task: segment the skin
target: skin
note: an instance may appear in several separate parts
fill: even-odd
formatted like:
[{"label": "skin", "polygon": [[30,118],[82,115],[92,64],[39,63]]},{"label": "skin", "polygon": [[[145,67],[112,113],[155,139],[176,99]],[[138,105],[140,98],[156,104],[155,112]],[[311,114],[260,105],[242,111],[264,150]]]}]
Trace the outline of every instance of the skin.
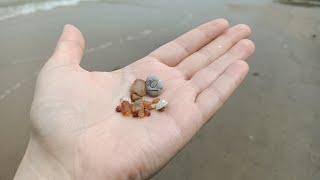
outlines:
[{"label": "skin", "polygon": [[[248,72],[248,65],[245,61],[255,50],[253,42],[247,39],[251,32],[249,27],[245,25],[237,25],[229,28],[228,22],[223,19],[217,19],[202,25],[196,28],[159,48],[145,57],[119,70],[111,72],[89,72],[80,67],[85,42],[81,32],[72,25],[66,25],[58,43],[55,52],[42,69],[38,78],[30,116],[32,124],[32,130],[30,140],[24,157],[14,179],[93,179],[97,180],[116,179],[148,179],[158,172],[163,167],[186,145],[195,134],[225,102],[242,81]],[[153,111],[151,116],[143,119],[134,119],[130,117],[125,117],[115,111],[121,97],[129,94],[128,90],[133,81],[138,78],[144,79],[151,74],[156,75],[163,80],[165,87],[161,97],[167,99],[169,104],[164,113]]]}]

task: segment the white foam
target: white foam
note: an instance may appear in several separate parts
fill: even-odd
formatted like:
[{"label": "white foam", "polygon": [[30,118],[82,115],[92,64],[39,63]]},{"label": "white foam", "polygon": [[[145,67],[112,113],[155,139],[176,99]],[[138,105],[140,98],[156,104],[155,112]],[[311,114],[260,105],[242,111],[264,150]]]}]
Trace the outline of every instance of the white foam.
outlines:
[{"label": "white foam", "polygon": [[2,62],[1,61],[0,66],[3,65],[9,65],[24,64],[32,63],[36,62],[40,62],[45,60],[49,58],[47,57],[34,57],[30,58],[18,59],[7,61],[9,62]]},{"label": "white foam", "polygon": [[3,94],[0,94],[0,101],[2,100],[12,93],[16,90],[20,88],[25,81],[20,81],[22,82],[18,82],[11,87],[6,90],[1,93]]},{"label": "white foam", "polygon": [[144,38],[152,33],[152,30],[147,29],[141,32],[137,35],[133,36],[135,35],[131,36],[133,35],[128,35],[125,39],[125,40],[130,41],[136,40]]},{"label": "white foam", "polygon": [[126,37],[125,40],[129,41],[136,40],[140,38],[139,36],[130,36],[130,35]]},{"label": "white foam", "polygon": [[152,30],[147,29],[142,32],[141,33],[141,34],[146,35],[148,35],[152,33]]},{"label": "white foam", "polygon": [[85,51],[85,53],[90,53],[96,51],[101,50],[113,45],[114,44],[110,41],[109,41],[105,43],[97,46],[95,47],[90,48]]},{"label": "white foam", "polygon": [[1,10],[5,12],[0,16],[0,21],[3,20],[7,20],[5,19],[11,18],[22,15],[25,15],[33,13],[40,11],[46,11],[51,10],[58,7],[67,6],[75,6],[79,4],[81,0],[54,0],[56,1],[51,0],[53,1],[38,2],[34,2],[25,4],[18,6],[12,7],[8,7],[5,9],[3,9]]},{"label": "white foam", "polygon": [[0,101],[6,97],[6,96],[7,95],[4,94],[0,95]]}]

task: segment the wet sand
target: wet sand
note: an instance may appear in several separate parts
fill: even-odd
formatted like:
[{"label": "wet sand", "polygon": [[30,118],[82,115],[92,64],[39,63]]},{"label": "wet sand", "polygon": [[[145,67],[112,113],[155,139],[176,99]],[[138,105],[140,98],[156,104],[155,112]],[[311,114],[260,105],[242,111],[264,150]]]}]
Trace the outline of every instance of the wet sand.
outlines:
[{"label": "wet sand", "polygon": [[38,71],[52,52],[64,24],[71,23],[79,27],[86,37],[86,52],[82,65],[85,69],[99,71],[110,71],[133,62],[173,38],[202,23],[215,18],[226,17],[232,24],[243,23],[249,24],[253,31],[252,39],[256,42],[257,51],[250,61],[251,72],[245,82],[213,119],[199,132],[188,146],[153,179],[204,179],[286,180],[301,179],[316,180],[320,179],[320,96],[320,9],[282,5],[266,1],[243,0],[240,2],[203,0],[195,2],[178,0],[173,3],[168,0],[160,2],[111,4],[105,3],[97,5],[90,3],[84,3],[75,7],[66,7],[0,21],[0,166],[0,179],[11,179],[16,171],[27,144],[29,132],[28,113],[32,99],[35,80]]}]

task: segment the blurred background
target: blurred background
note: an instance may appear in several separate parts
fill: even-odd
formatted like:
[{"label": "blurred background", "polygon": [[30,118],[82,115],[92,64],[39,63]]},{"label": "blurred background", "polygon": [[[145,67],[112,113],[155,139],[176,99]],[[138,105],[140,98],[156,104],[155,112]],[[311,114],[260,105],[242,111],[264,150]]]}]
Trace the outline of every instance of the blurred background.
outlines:
[{"label": "blurred background", "polygon": [[320,0],[285,0],[280,3],[269,0],[163,0],[156,1],[138,0],[13,0],[0,0],[0,180],[12,179],[24,153],[28,141],[29,131],[29,113],[36,77],[41,67],[51,54],[65,23],[75,24],[84,34],[86,39],[86,52],[82,65],[86,70],[109,71],[120,68],[146,55],[151,51],[181,34],[207,21],[220,17],[227,18],[231,24],[245,23],[251,26],[253,33],[251,38],[256,44],[257,50],[249,62],[251,69],[247,79],[213,119],[193,139],[189,145],[158,174],[153,178],[157,180],[169,179],[200,180],[218,179],[223,180],[320,180],[320,13]]}]

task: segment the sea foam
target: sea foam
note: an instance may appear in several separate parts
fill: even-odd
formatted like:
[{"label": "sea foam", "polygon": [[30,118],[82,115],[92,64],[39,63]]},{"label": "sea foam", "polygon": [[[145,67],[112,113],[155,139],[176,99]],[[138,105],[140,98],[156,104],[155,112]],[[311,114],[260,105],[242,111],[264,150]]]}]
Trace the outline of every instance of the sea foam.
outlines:
[{"label": "sea foam", "polygon": [[16,6],[8,7],[1,7],[0,10],[0,21],[15,17],[17,16],[26,15],[40,11],[46,11],[51,10],[58,7],[69,6],[74,6],[78,5],[81,1],[82,0],[57,0],[53,1],[49,1],[35,2],[31,2],[24,4]]}]

